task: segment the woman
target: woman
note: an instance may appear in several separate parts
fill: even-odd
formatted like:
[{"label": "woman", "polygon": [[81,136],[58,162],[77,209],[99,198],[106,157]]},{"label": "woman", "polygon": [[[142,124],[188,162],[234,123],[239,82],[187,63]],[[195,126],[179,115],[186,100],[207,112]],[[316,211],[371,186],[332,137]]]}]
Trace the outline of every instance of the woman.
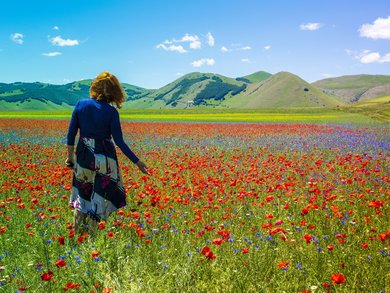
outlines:
[{"label": "woman", "polygon": [[[124,141],[119,118],[119,114],[117,110],[125,100],[125,95],[117,78],[108,72],[102,72],[92,83],[90,89],[90,99],[80,100],[75,106],[71,119],[67,135],[67,144],[68,154],[65,164],[74,169],[72,184],[72,191],[70,204],[74,209],[74,229],[79,232],[88,226],[88,220],[90,229],[94,229],[98,221],[106,219],[112,212],[126,205],[126,196],[118,165],[117,155],[111,137],[114,139],[115,143],[121,150],[143,173],[148,174],[148,170],[145,164],[139,160]],[[79,140],[76,149],[76,162],[74,162],[74,146],[76,134],[80,128]]]}]

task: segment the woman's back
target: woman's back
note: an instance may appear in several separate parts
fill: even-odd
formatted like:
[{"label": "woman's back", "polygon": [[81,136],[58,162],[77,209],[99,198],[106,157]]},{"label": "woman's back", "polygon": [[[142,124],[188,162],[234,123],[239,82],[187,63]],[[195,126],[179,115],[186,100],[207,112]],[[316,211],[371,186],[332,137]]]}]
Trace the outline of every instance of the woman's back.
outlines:
[{"label": "woman's back", "polygon": [[80,130],[80,137],[87,137],[99,139],[110,139],[112,134],[111,132],[110,125],[115,113],[117,110],[112,106],[107,103],[102,101],[98,101],[94,99],[85,99],[79,101],[75,107]]}]

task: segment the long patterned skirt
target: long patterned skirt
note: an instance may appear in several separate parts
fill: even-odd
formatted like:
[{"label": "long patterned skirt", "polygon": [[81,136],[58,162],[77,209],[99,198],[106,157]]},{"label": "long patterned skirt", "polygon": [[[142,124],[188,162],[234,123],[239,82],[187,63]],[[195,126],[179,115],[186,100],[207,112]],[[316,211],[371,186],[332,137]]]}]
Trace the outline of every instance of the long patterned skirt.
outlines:
[{"label": "long patterned skirt", "polygon": [[114,211],[126,205],[126,195],[120,173],[115,147],[112,140],[100,140],[83,137],[80,138],[76,148],[76,162],[74,168],[72,184],[72,191],[70,201],[70,205],[79,211],[88,214],[97,221],[105,219]]}]

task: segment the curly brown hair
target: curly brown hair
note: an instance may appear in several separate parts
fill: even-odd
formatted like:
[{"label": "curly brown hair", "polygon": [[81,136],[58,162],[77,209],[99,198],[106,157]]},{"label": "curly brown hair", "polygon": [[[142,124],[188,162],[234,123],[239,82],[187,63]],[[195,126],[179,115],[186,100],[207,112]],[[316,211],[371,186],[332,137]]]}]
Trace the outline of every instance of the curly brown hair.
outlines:
[{"label": "curly brown hair", "polygon": [[122,104],[125,100],[126,96],[119,81],[115,76],[108,72],[104,72],[99,74],[92,83],[90,89],[90,94],[91,98],[95,99],[98,101],[105,101],[109,103],[114,103],[117,108],[121,108]]}]

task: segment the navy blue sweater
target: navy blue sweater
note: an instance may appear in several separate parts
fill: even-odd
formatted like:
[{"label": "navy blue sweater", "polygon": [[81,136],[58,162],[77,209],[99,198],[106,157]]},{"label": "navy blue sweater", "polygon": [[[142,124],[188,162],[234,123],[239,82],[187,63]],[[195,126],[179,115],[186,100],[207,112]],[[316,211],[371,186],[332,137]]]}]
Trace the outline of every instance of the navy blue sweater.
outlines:
[{"label": "navy blue sweater", "polygon": [[78,101],[73,111],[67,135],[67,145],[74,145],[78,129],[80,129],[80,136],[96,139],[109,139],[113,138],[115,143],[121,150],[133,163],[137,163],[139,159],[135,155],[124,141],[120,123],[119,114],[116,108],[103,101],[97,101],[94,99],[91,98]]}]

